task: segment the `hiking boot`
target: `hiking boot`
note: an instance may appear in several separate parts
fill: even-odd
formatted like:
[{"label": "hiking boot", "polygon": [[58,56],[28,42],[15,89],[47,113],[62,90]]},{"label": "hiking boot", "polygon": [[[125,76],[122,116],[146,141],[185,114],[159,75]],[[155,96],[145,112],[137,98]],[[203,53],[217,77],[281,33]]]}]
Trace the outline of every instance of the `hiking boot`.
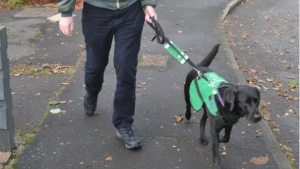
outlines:
[{"label": "hiking boot", "polygon": [[132,127],[131,126],[127,126],[125,127],[124,127],[118,130],[116,134],[118,138],[124,141],[125,143],[126,148],[129,149],[133,149],[138,148],[142,146],[141,138],[136,135],[132,129]]},{"label": "hiking boot", "polygon": [[96,110],[97,104],[97,97],[92,97],[87,94],[86,94],[84,98],[84,109],[85,113],[89,116],[93,116]]}]

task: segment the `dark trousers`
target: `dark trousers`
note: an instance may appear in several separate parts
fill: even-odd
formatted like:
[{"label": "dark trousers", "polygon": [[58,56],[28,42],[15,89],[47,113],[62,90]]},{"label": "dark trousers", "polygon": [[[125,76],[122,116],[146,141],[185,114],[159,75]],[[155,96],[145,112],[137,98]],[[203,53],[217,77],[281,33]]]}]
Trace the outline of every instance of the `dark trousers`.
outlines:
[{"label": "dark trousers", "polygon": [[114,67],[116,71],[117,81],[113,107],[113,115],[112,119],[114,126],[118,129],[128,125],[132,125],[135,108],[135,102],[136,98],[135,94],[138,53],[140,49],[141,37],[145,16],[140,1],[138,1],[125,9],[117,10],[110,10],[93,6],[85,2],[82,13],[82,30],[85,38],[87,57],[85,65],[85,80],[86,90],[89,95],[97,97],[102,88],[104,72],[109,60],[109,52],[111,47],[113,36],[115,41],[114,62]]}]

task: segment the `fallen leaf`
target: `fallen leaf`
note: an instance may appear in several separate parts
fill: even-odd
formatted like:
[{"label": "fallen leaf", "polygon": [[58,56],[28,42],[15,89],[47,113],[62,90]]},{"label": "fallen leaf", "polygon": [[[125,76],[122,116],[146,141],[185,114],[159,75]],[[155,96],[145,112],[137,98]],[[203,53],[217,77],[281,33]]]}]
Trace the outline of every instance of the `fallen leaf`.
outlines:
[{"label": "fallen leaf", "polygon": [[247,33],[245,33],[242,35],[242,39],[245,39],[251,35]]},{"label": "fallen leaf", "polygon": [[49,105],[56,105],[60,103],[57,101],[51,101],[50,100]]},{"label": "fallen leaf", "polygon": [[221,150],[223,152],[221,153],[224,157],[226,154],[226,147],[224,145]]},{"label": "fallen leaf", "polygon": [[255,70],[251,70],[250,72],[249,70],[249,74],[254,74],[259,72]]},{"label": "fallen leaf", "polygon": [[60,83],[63,85],[68,85],[70,83]]},{"label": "fallen leaf", "polygon": [[289,65],[285,65],[284,68],[284,70],[289,69],[291,69],[291,66]]},{"label": "fallen leaf", "polygon": [[52,109],[49,111],[53,114],[57,114],[61,112],[62,111],[58,108],[54,109]]},{"label": "fallen leaf", "polygon": [[260,137],[262,133],[261,134],[261,129],[257,129],[259,130],[256,130],[256,134],[257,132],[256,137]]},{"label": "fallen leaf", "polygon": [[264,119],[267,121],[270,121],[270,116],[268,115],[264,115]]},{"label": "fallen leaf", "polygon": [[261,87],[265,90],[266,90],[270,89],[262,85],[259,86],[263,86]]},{"label": "fallen leaf", "polygon": [[271,82],[274,80],[272,79],[266,79],[266,81]]},{"label": "fallen leaf", "polygon": [[177,32],[182,33],[182,31],[180,30]]},{"label": "fallen leaf", "polygon": [[294,88],[298,87],[298,85],[297,81],[292,81],[294,80],[290,81],[289,82],[289,87]]},{"label": "fallen leaf", "polygon": [[112,161],[112,156],[108,156],[110,157],[106,157],[105,160],[108,161]]},{"label": "fallen leaf", "polygon": [[286,146],[286,145],[281,146],[286,150],[288,151],[292,151],[292,149],[291,148]]},{"label": "fallen leaf", "polygon": [[292,153],[286,152],[285,154],[290,157],[294,156],[293,155]]},{"label": "fallen leaf", "polygon": [[178,161],[181,162],[181,158],[179,158]]},{"label": "fallen leaf", "polygon": [[256,165],[259,165],[266,164],[269,160],[267,152],[265,157],[263,156],[257,157],[253,157],[250,161],[250,163],[252,163]]},{"label": "fallen leaf", "polygon": [[272,88],[276,91],[279,91],[281,89],[276,88]]},{"label": "fallen leaf", "polygon": [[138,88],[142,88],[144,86],[141,85],[137,85]]},{"label": "fallen leaf", "polygon": [[178,116],[176,115],[174,116],[177,122],[179,122],[183,120],[184,118],[184,117],[180,115]]},{"label": "fallen leaf", "polygon": [[35,94],[38,96],[39,96],[42,94],[40,93]]},{"label": "fallen leaf", "polygon": [[68,102],[66,101],[59,101],[60,104],[66,104]]},{"label": "fallen leaf", "polygon": [[143,85],[147,84],[145,83],[147,82],[141,82],[138,84]]}]

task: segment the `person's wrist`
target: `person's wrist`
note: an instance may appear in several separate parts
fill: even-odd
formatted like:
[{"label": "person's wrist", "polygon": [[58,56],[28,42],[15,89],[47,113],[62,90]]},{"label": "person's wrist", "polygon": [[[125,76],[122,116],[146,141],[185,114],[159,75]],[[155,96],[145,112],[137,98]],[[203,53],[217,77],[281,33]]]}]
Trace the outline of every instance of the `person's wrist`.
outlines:
[{"label": "person's wrist", "polygon": [[65,13],[61,13],[61,17],[71,17],[72,16],[72,12],[69,12]]}]

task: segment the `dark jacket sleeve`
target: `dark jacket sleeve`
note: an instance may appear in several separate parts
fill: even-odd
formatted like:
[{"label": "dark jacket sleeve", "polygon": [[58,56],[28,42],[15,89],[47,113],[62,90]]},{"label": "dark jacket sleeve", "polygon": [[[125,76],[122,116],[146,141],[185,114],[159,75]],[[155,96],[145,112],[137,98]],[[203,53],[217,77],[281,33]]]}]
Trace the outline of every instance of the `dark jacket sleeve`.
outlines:
[{"label": "dark jacket sleeve", "polygon": [[74,11],[75,7],[76,0],[57,0],[58,6],[58,11],[61,12],[61,16],[63,17],[67,17],[72,16],[72,12]]},{"label": "dark jacket sleeve", "polygon": [[150,6],[151,6],[155,8],[157,4],[157,1],[159,0],[141,0],[142,5],[143,7]]}]

